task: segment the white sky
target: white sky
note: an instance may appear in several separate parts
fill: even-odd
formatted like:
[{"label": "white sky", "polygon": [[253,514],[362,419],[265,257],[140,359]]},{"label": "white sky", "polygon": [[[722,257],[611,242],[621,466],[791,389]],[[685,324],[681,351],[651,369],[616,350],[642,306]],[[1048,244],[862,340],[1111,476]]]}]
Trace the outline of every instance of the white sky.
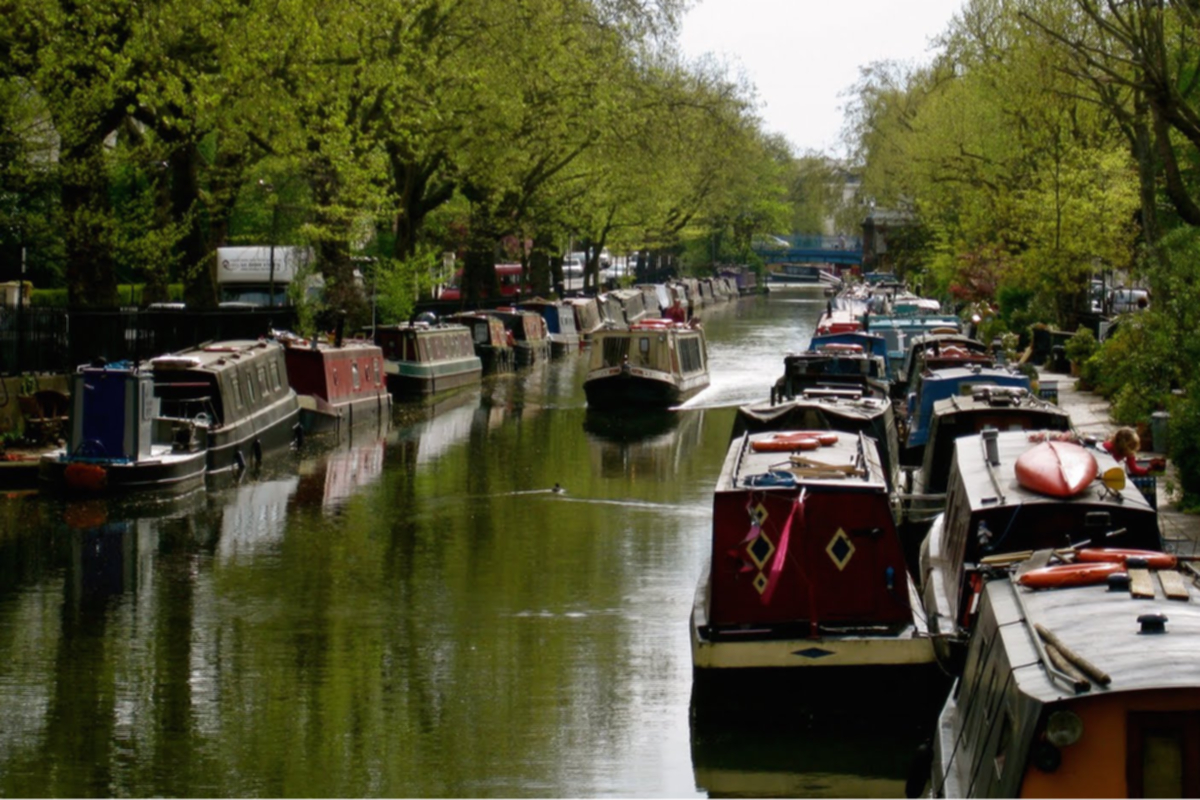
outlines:
[{"label": "white sky", "polygon": [[709,52],[728,65],[731,76],[743,74],[757,87],[758,110],[767,131],[785,134],[800,153],[810,149],[841,156],[840,134],[844,118],[843,108],[850,98],[845,92],[859,80],[859,68],[875,61],[889,60],[920,64],[932,58],[932,40],[946,30],[951,17],[961,9],[964,0],[701,0],[685,15],[679,45],[690,60]]}]

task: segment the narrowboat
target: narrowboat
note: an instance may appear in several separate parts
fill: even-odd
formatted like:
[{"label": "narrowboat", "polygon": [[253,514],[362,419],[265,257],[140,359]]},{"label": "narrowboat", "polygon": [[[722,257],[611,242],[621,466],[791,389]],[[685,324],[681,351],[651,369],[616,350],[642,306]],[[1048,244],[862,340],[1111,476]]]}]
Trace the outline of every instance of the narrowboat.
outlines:
[{"label": "narrowboat", "polygon": [[666,284],[640,284],[635,287],[643,294],[643,305],[647,318],[661,318],[667,316],[665,312],[673,304],[673,297]]},{"label": "narrowboat", "polygon": [[482,361],[476,354],[471,331],[463,325],[419,321],[402,324],[376,327],[375,341],[383,349],[385,374],[388,388],[393,395],[404,398],[420,397],[480,382],[482,374]]},{"label": "narrowboat", "polygon": [[817,352],[789,353],[784,358],[784,373],[776,382],[772,390],[773,395],[780,398],[790,398],[805,392],[813,393],[826,392],[844,395],[847,391],[857,392],[859,396],[887,399],[889,395],[889,383],[886,377],[886,363],[882,358],[864,353],[858,344],[828,344],[819,346]]},{"label": "narrowboat", "polygon": [[808,349],[814,352],[827,345],[855,345],[863,352],[871,356],[876,356],[883,360],[885,378],[890,382],[896,380],[890,367],[888,356],[887,342],[881,335],[858,330],[852,330],[838,333],[828,333],[815,335],[811,338]]},{"label": "narrowboat", "polygon": [[879,314],[869,311],[859,317],[863,329],[884,336],[888,343],[889,359],[895,372],[902,370],[909,343],[914,337],[932,334],[961,334],[962,322],[957,316],[950,314]]},{"label": "narrowboat", "polygon": [[711,554],[697,585],[690,627],[694,680],[715,688],[762,686],[764,681],[789,679],[790,693],[804,697],[816,712],[850,708],[895,695],[895,686],[906,686],[911,697],[935,681],[936,661],[892,518],[890,498],[876,443],[866,436],[826,431],[779,431],[745,435],[730,445],[714,492]]},{"label": "narrowboat", "polygon": [[480,358],[484,375],[514,371],[516,358],[514,345],[509,341],[509,336],[502,320],[495,316],[479,311],[455,313],[444,318],[449,322],[464,326],[470,329],[476,355]]},{"label": "narrowboat", "polygon": [[1069,433],[988,430],[978,435],[955,439],[953,465],[946,493],[945,511],[934,518],[919,549],[918,576],[930,631],[936,638],[939,657],[950,672],[961,669],[962,645],[971,628],[971,615],[980,579],[988,564],[1013,553],[1090,545],[1163,550],[1157,514],[1135,487],[1094,480],[1123,470],[1105,450],[1076,444]]},{"label": "narrowboat", "polygon": [[208,428],[204,421],[191,416],[164,417],[152,373],[128,362],[82,366],[70,378],[70,410],[66,447],[43,455],[38,466],[39,481],[49,488],[73,492],[106,493],[147,490],[184,491],[202,485],[207,469]]},{"label": "narrowboat", "polygon": [[596,333],[590,355],[589,369],[583,384],[589,409],[669,408],[680,404],[697,394],[709,385],[708,359],[704,334],[700,327],[663,320],[653,320],[634,324],[627,330],[603,330]]},{"label": "narrowboat", "polygon": [[563,301],[571,308],[575,318],[575,326],[580,338],[580,348],[590,346],[592,334],[604,326],[603,310],[598,298],[593,296],[568,298]]},{"label": "narrowboat", "polygon": [[358,425],[389,423],[391,418],[392,398],[386,386],[382,349],[373,343],[361,340],[340,340],[340,336],[332,343],[314,339],[310,341],[291,335],[280,335],[280,341],[285,345],[285,359],[288,381],[297,394],[300,411],[300,424],[305,434],[342,433]]},{"label": "narrowboat", "polygon": [[207,344],[151,359],[149,363],[164,418],[191,419],[207,429],[207,475],[239,472],[248,466],[260,464],[265,453],[294,444],[299,433],[299,405],[296,392],[288,385],[284,349],[279,342],[265,340],[231,340]]},{"label": "narrowboat", "polygon": [[639,289],[619,289],[606,293],[606,297],[618,304],[621,309],[621,317],[627,326],[631,326],[643,320],[648,318],[643,295]]},{"label": "narrowboat", "polygon": [[955,443],[960,437],[980,434],[984,429],[1067,432],[1073,430],[1070,415],[1064,410],[1020,387],[975,386],[970,395],[952,396],[934,403],[929,434],[920,468],[911,471],[910,494],[901,498],[901,517],[906,524],[926,524],[945,508],[945,494],[955,451]]},{"label": "narrowboat", "polygon": [[995,367],[995,359],[989,347],[980,341],[957,334],[927,334],[908,338],[906,354],[893,383],[893,399],[903,399],[925,371],[977,365],[981,367]]},{"label": "narrowboat", "polygon": [[511,334],[515,357],[516,367],[528,366],[549,360],[552,351],[546,323],[541,314],[531,311],[521,311],[511,307],[501,307],[494,310],[489,310],[485,312],[501,321],[507,331]]},{"label": "narrowboat", "polygon": [[905,442],[906,449],[905,464],[919,464],[924,447],[928,441],[934,406],[937,401],[956,396],[970,396],[978,387],[1018,388],[1028,392],[1031,385],[1030,379],[1025,374],[1001,368],[985,368],[978,365],[966,367],[956,367],[924,372],[910,386],[906,408],[907,412]]},{"label": "narrowboat", "polygon": [[816,265],[810,264],[781,264],[768,274],[768,285],[773,288],[797,288],[810,287],[835,290],[842,286],[841,279]]},{"label": "narrowboat", "polygon": [[545,323],[547,337],[550,343],[551,357],[578,353],[580,348],[580,336],[575,324],[574,308],[564,302],[536,298],[529,301],[523,302],[517,307],[521,310],[535,312],[541,316]]},{"label": "narrowboat", "polygon": [[[1024,579],[1042,570],[1032,567],[986,581],[980,594],[978,619],[962,675],[941,710],[933,743],[932,794],[939,797],[1200,797],[1200,611],[1196,571],[1191,564],[1171,559],[1136,567],[1131,559],[1117,565],[1120,571],[1103,582],[1062,588],[1030,589]],[[1047,568],[1071,573],[1076,565],[1066,564]]]}]

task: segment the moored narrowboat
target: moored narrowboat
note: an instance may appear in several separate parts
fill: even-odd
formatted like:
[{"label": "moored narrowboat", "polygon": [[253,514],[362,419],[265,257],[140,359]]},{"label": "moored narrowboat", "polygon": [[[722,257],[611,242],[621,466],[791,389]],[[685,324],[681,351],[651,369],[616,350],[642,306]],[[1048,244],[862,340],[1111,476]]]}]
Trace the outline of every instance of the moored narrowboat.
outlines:
[{"label": "moored narrowboat", "polygon": [[791,678],[794,693],[806,695],[815,708],[827,702],[846,708],[891,694],[897,685],[933,686],[936,670],[933,650],[921,617],[918,595],[904,563],[900,542],[893,524],[887,484],[875,441],[863,435],[820,431],[780,431],[745,435],[731,444],[714,492],[711,555],[697,587],[690,628],[695,681],[719,681],[723,676],[741,685],[758,685],[759,678]]},{"label": "moored narrowboat", "polygon": [[520,310],[510,307],[502,307],[484,312],[500,320],[512,338],[512,345],[514,349],[516,367],[528,366],[549,360],[552,350],[546,323],[542,315],[534,311]]},{"label": "moored narrowboat", "polygon": [[993,387],[993,392],[1005,389],[1020,389],[1028,392],[1031,386],[1030,379],[1022,373],[1001,368],[990,368],[973,365],[968,367],[954,367],[936,370],[928,370],[911,381],[907,401],[907,412],[905,444],[906,450],[904,462],[915,465],[920,462],[924,447],[928,441],[934,406],[937,401],[956,396],[968,396],[981,387]]},{"label": "moored narrowboat", "polygon": [[267,452],[288,446],[295,442],[299,431],[299,405],[296,393],[288,384],[283,345],[267,340],[232,340],[207,344],[150,360],[149,365],[154,377],[155,392],[161,401],[162,415],[167,418],[190,419],[207,428],[207,462],[209,475],[244,470],[247,466],[260,464]]},{"label": "moored narrowboat", "polygon": [[343,432],[357,425],[386,423],[390,421],[392,399],[386,385],[381,347],[367,341],[353,340],[329,343],[314,339],[310,341],[291,336],[282,336],[288,381],[297,394],[300,407],[300,423],[305,433]]},{"label": "moored narrowboat", "polygon": [[1073,564],[1041,568],[1022,564],[1015,574],[987,580],[980,593],[978,619],[962,675],[941,710],[933,745],[932,794],[941,797],[1200,797],[1200,635],[1200,610],[1195,570],[1184,564],[1134,567],[1127,559],[1112,579],[1074,587],[1031,589],[1023,583],[1042,569],[1073,569]]},{"label": "moored narrowboat", "polygon": [[709,386],[708,357],[703,329],[698,326],[675,323],[668,320],[650,320],[632,325],[629,330],[603,330],[596,333],[590,355],[589,369],[583,385],[591,409],[666,408],[679,405]]},{"label": "moored narrowboat", "polygon": [[886,361],[877,356],[864,353],[861,346],[853,344],[824,344],[816,351],[787,354],[784,359],[784,373],[777,381],[772,390],[773,396],[783,399],[795,397],[804,393],[815,394],[823,392],[843,396],[850,392],[862,397],[889,398],[889,383],[886,376]]},{"label": "moored narrowboat", "polygon": [[66,447],[41,456],[38,472],[40,482],[54,489],[90,493],[108,493],[149,490],[184,491],[202,484],[207,468],[208,426],[192,417],[163,417],[152,372],[124,362],[110,365],[99,364],[80,367],[70,378],[70,412]]},{"label": "moored narrowboat", "polygon": [[482,374],[482,362],[476,354],[470,329],[462,325],[436,322],[413,322],[404,324],[376,327],[375,340],[383,349],[385,374],[388,388],[397,397],[408,398],[424,396],[480,382]]},{"label": "moored narrowboat", "polygon": [[462,325],[470,329],[476,355],[481,359],[483,374],[510,372],[515,368],[515,349],[502,321],[498,318],[480,311],[455,313],[444,318],[449,322]]},{"label": "moored narrowboat", "polygon": [[1089,545],[1163,550],[1157,514],[1134,486],[1113,486],[1095,478],[1115,471],[1124,477],[1122,469],[1106,451],[1073,443],[1070,432],[989,431],[955,440],[952,472],[947,489],[945,511],[934,518],[919,550],[918,577],[930,630],[936,637],[938,655],[952,673],[961,669],[962,646],[972,627],[971,616],[981,576],[990,565],[1017,553],[1054,549],[1069,549]]},{"label": "moored narrowboat", "polygon": [[572,310],[575,318],[576,329],[579,335],[581,349],[590,346],[594,333],[605,326],[605,319],[603,315],[603,308],[599,299],[595,297],[580,297],[576,298],[569,298],[564,301]]},{"label": "moored narrowboat", "polygon": [[564,302],[536,298],[522,303],[517,307],[522,310],[535,312],[541,316],[546,325],[546,335],[550,342],[551,356],[560,356],[578,353],[580,348],[580,336],[575,324],[575,316],[573,308]]}]

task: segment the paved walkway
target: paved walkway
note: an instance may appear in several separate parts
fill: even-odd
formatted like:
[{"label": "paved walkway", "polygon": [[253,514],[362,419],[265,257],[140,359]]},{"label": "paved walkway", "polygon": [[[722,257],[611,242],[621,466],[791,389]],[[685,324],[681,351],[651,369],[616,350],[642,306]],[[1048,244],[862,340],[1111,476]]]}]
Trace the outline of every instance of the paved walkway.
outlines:
[{"label": "paved walkway", "polygon": [[[1058,382],[1058,405],[1067,410],[1077,431],[1086,436],[1093,436],[1100,440],[1106,440],[1119,426],[1111,420],[1109,402],[1096,393],[1076,390],[1076,380],[1068,375],[1045,372],[1040,376],[1039,383],[1044,388],[1048,382]],[[1166,472],[1157,479],[1157,503],[1162,531],[1168,550],[1185,555],[1200,555],[1200,516],[1179,512],[1170,489],[1174,481],[1174,467],[1169,461]],[[1161,454],[1145,453],[1146,458]]]}]

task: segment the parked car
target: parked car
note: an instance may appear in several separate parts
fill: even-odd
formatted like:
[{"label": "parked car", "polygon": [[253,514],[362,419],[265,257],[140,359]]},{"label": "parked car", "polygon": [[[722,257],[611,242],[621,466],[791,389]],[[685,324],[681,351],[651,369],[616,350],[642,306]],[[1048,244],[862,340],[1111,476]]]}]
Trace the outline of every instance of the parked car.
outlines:
[{"label": "parked car", "polygon": [[1149,290],[1137,288],[1116,288],[1109,294],[1109,307],[1112,314],[1128,313],[1145,309],[1149,307],[1150,299]]}]

